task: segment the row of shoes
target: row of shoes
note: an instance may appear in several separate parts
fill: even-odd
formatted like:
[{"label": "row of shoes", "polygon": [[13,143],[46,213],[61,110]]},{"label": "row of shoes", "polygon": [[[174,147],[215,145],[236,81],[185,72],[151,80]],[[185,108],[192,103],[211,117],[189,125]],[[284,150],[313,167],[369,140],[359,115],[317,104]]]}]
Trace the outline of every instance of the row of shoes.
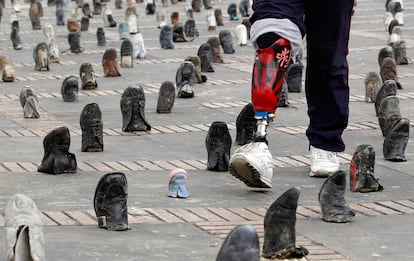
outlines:
[{"label": "row of shoes", "polygon": [[[44,241],[42,215],[34,201],[28,196],[21,194],[16,194],[8,202],[5,211],[6,244],[7,260],[18,260],[22,257],[29,257],[33,260],[45,260]],[[296,214],[300,193],[299,188],[293,187],[281,194],[270,206],[267,210],[264,219],[264,238],[261,256],[265,258],[289,259],[294,258],[299,259],[309,254],[306,247],[296,247]],[[95,191],[93,201],[98,227],[112,231],[125,231],[130,229],[128,221],[128,182],[125,174],[121,172],[112,172],[102,176],[98,182]],[[344,223],[350,221],[355,214],[348,206],[344,196],[345,172],[339,170],[326,180],[322,186],[319,194],[319,198],[322,214],[322,219],[327,222]],[[260,261],[260,247],[258,235],[255,229],[249,225],[238,225],[226,237],[217,255],[216,261]],[[168,197],[188,198],[189,194],[187,185],[188,173],[182,169],[175,169],[169,173]]]}]

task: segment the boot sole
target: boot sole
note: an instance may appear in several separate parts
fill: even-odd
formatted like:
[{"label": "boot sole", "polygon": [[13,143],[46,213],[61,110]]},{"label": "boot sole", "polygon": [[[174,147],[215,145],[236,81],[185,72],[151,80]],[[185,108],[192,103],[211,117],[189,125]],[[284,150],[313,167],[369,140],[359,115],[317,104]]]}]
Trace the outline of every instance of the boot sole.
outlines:
[{"label": "boot sole", "polygon": [[229,170],[230,174],[243,182],[248,186],[250,187],[261,188],[272,188],[271,181],[263,177],[261,177],[261,175],[257,169],[253,166],[247,162],[246,162],[244,158],[240,157],[233,159],[229,167]]}]

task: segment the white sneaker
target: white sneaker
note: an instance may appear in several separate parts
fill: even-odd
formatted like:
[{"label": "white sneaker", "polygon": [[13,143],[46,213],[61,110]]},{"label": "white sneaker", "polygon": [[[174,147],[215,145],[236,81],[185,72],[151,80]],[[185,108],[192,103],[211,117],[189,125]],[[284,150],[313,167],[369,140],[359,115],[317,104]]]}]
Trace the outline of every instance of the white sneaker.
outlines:
[{"label": "white sneaker", "polygon": [[336,152],[328,151],[310,146],[311,158],[312,162],[310,167],[311,171],[309,175],[312,177],[326,177],[335,172],[339,170],[339,163]]},{"label": "white sneaker", "polygon": [[242,146],[236,150],[230,159],[230,163],[229,170],[230,174],[244,182],[247,186],[251,187],[262,188],[271,188],[272,186],[273,167],[272,160],[272,156],[265,142],[253,142]]}]

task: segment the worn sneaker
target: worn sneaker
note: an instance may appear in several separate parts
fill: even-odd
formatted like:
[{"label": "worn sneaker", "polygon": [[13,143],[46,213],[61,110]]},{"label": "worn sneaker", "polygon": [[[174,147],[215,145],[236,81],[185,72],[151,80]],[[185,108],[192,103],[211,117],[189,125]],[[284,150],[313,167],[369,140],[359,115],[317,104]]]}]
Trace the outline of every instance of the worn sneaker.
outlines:
[{"label": "worn sneaker", "polygon": [[328,151],[310,146],[311,158],[312,162],[311,163],[311,171],[309,175],[312,177],[326,177],[335,172],[339,170],[339,163],[336,152]]},{"label": "worn sneaker", "polygon": [[240,148],[235,151],[230,160],[230,164],[229,168],[230,174],[244,182],[247,186],[251,187],[262,188],[272,188],[272,177],[273,173],[272,156],[265,142],[252,142],[240,147]]}]

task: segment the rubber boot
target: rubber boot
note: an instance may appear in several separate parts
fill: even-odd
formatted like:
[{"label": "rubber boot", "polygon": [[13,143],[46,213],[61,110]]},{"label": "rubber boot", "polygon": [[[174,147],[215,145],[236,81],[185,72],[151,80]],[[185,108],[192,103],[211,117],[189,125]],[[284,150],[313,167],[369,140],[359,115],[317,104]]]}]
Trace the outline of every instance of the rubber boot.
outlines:
[{"label": "rubber boot", "polygon": [[406,147],[408,142],[409,136],[410,123],[408,119],[403,118],[398,121],[395,124],[391,129],[387,135],[384,140],[383,147],[383,154],[385,159],[389,161],[400,162],[406,161],[405,152]]},{"label": "rubber boot", "polygon": [[396,96],[397,90],[397,85],[395,81],[393,80],[387,80],[389,81],[385,81],[382,86],[379,90],[376,97],[375,102],[375,106],[376,116],[378,116],[378,111],[381,103],[384,98],[390,96]]},{"label": "rubber boot", "polygon": [[240,46],[247,46],[248,35],[247,34],[247,29],[245,25],[241,24],[240,24],[236,26],[235,31],[235,35],[237,40],[237,44]]},{"label": "rubber boot", "polygon": [[268,209],[264,218],[264,237],[262,255],[265,258],[276,259],[302,258],[308,254],[308,250],[303,247],[296,247],[296,236],[295,232],[296,216],[296,212],[300,191],[296,188],[291,188],[282,194]]},{"label": "rubber boot", "polygon": [[378,120],[380,128],[384,137],[387,136],[390,130],[395,123],[401,119],[401,114],[399,106],[399,99],[395,96],[389,96],[384,98],[383,98],[379,107],[378,114]]},{"label": "rubber boot", "polygon": [[318,197],[321,208],[322,214],[322,219],[327,222],[338,223],[345,223],[350,222],[352,218],[355,214],[349,207],[346,202],[345,197],[346,175],[346,171],[340,170],[328,177],[322,186]]},{"label": "rubber boot", "polygon": [[175,87],[173,82],[169,81],[164,81],[161,85],[159,92],[156,112],[159,113],[170,113],[173,107],[175,99]]},{"label": "rubber boot", "polygon": [[244,145],[253,141],[254,141],[254,133],[256,130],[257,121],[254,116],[253,104],[251,103],[247,103],[239,114],[236,121],[236,143],[239,145]]},{"label": "rubber boot", "polygon": [[104,148],[103,141],[103,131],[102,114],[98,104],[94,103],[88,103],[83,109],[81,113],[80,120],[80,125],[82,132],[82,146],[81,148],[82,152],[102,152]]},{"label": "rubber boot", "polygon": [[363,192],[361,193],[371,192],[382,191],[383,187],[379,184],[378,180],[374,177],[375,155],[375,151],[373,145],[363,144],[357,147],[354,153],[351,161],[349,170],[350,176],[350,190],[353,192]]},{"label": "rubber boot", "polygon": [[81,18],[81,20],[80,31],[88,31],[89,27],[89,17],[85,16]]},{"label": "rubber boot", "polygon": [[125,174],[118,172],[109,173],[102,176],[97,185],[94,196],[94,208],[98,221],[98,227],[112,231],[124,231],[129,229],[128,224],[127,202],[128,188],[127,180]]},{"label": "rubber boot", "polygon": [[142,87],[138,85],[129,85],[124,91],[121,98],[121,104],[122,120],[123,124],[122,127],[122,131],[126,132],[141,131],[151,131],[151,125],[147,121],[145,117],[145,96],[144,91]]},{"label": "rubber boot", "polygon": [[255,229],[250,225],[238,225],[228,234],[219,251],[217,256],[216,261],[260,261],[260,247],[258,235]]},{"label": "rubber boot", "polygon": [[207,134],[205,141],[205,145],[208,153],[207,168],[208,170],[217,171],[228,171],[229,165],[230,153],[232,140],[226,123],[217,121],[212,123]]}]

